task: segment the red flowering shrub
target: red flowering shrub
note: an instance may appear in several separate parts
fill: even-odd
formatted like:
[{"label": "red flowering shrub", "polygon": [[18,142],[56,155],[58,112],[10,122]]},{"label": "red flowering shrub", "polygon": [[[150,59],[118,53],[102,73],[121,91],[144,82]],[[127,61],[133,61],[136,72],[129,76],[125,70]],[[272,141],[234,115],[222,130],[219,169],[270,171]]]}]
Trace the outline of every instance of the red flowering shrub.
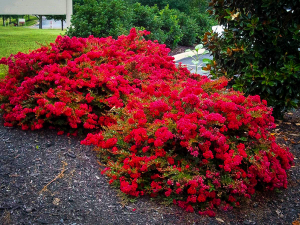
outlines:
[{"label": "red flowering shrub", "polygon": [[292,154],[286,149],[279,147],[275,142],[275,138],[270,134],[269,130],[274,127],[274,119],[265,101],[261,101],[259,96],[244,97],[241,93],[225,89],[228,80],[222,79],[213,81],[205,77],[194,77],[194,79],[176,80],[169,82],[159,80],[155,82],[143,82],[141,93],[128,96],[128,103],[122,108],[116,109],[112,116],[118,122],[101,133],[95,134],[89,134],[83,144],[96,144],[102,160],[106,162],[107,168],[102,172],[111,178],[110,182],[120,186],[121,191],[129,195],[136,196],[147,194],[154,197],[160,194],[164,196],[189,212],[198,210],[200,214],[214,216],[213,208],[218,206],[226,210],[239,205],[242,198],[248,198],[255,193],[255,188],[259,182],[271,191],[275,188],[287,187],[287,179],[286,170],[290,168],[293,160]]},{"label": "red flowering shrub", "polygon": [[129,36],[121,36],[116,40],[110,38],[78,38],[58,37],[55,43],[26,54],[20,53],[11,57],[0,59],[0,63],[9,66],[8,75],[0,83],[0,102],[6,126],[20,125],[24,129],[39,129],[45,125],[49,125],[70,130],[76,133],[79,128],[92,131],[81,144],[96,145],[102,160],[107,166],[102,172],[111,178],[110,183],[119,186],[122,192],[135,197],[147,194],[152,197],[163,196],[189,212],[199,211],[201,215],[215,216],[214,207],[220,207],[225,210],[239,205],[242,198],[248,198],[255,193],[255,187],[260,184],[271,190],[275,188],[287,187],[287,172],[293,161],[293,156],[288,150],[278,146],[269,130],[274,128],[274,119],[265,101],[261,101],[259,96],[244,97],[242,93],[225,89],[227,81],[224,77],[214,81],[196,74],[192,74],[185,68],[174,66],[173,57],[168,56],[169,50],[162,45],[142,39],[143,32],[137,33],[133,28]]},{"label": "red flowering shrub", "polygon": [[94,129],[104,125],[108,125],[114,122],[106,116],[106,111],[114,107],[122,107],[127,94],[134,92],[134,87],[140,86],[142,81],[146,79],[150,80],[163,79],[168,80],[173,79],[177,76],[187,76],[188,72],[184,69],[176,68],[173,62],[173,57],[168,56],[169,49],[162,45],[141,39],[142,34],[149,34],[145,31],[138,34],[133,28],[129,36],[120,36],[116,41],[110,37],[106,38],[72,38],[59,36],[54,44],[43,47],[28,54],[20,53],[0,60],[0,64],[9,65],[8,75],[0,83],[0,99],[1,109],[4,114],[5,126],[19,125],[24,129],[40,129],[46,124],[75,130],[79,127],[86,129]]}]

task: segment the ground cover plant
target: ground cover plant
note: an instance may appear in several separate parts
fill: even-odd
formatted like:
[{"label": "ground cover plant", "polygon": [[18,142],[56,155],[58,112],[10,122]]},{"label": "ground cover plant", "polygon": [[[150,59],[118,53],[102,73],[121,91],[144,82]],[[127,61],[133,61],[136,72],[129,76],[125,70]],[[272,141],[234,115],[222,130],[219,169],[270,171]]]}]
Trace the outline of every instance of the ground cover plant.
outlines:
[{"label": "ground cover plant", "polygon": [[245,96],[239,92],[226,89],[228,81],[224,78],[212,81],[206,77],[191,73],[184,67],[176,67],[172,57],[168,56],[169,49],[162,45],[142,38],[150,32],[131,30],[128,36],[121,35],[117,40],[110,38],[80,38],[58,37],[54,43],[26,54],[20,53],[1,59],[0,63],[9,66],[8,74],[0,83],[0,104],[6,126],[20,126],[24,129],[39,129],[45,126],[56,127],[61,134],[64,130],[75,135],[80,129],[88,133],[82,144],[97,146],[96,150],[106,167],[102,172],[111,178],[110,183],[120,188],[123,193],[136,197],[143,195],[158,196],[181,207],[190,212],[196,211],[203,215],[215,216],[214,208],[219,207],[226,210],[239,205],[242,199],[251,197],[257,188],[264,188],[268,190],[287,187],[287,171],[293,163],[293,156],[288,149],[278,146],[270,131],[274,126],[274,119],[272,115],[272,109],[267,107],[267,103],[258,96]]}]

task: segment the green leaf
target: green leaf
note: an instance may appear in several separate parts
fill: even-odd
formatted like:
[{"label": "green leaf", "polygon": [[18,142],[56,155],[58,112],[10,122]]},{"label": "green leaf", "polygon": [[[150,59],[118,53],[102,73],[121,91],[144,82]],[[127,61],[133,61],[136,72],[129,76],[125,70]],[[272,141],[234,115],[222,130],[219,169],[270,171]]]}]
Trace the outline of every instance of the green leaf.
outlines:
[{"label": "green leaf", "polygon": [[199,50],[203,48],[203,44],[200,44],[196,46],[195,49],[196,50],[198,51]]},{"label": "green leaf", "polygon": [[247,137],[240,137],[238,140],[246,142],[248,139]]},{"label": "green leaf", "polygon": [[198,65],[200,61],[198,60],[192,60],[192,62],[194,65]]},{"label": "green leaf", "polygon": [[204,63],[210,63],[212,60],[205,58],[201,61]]}]

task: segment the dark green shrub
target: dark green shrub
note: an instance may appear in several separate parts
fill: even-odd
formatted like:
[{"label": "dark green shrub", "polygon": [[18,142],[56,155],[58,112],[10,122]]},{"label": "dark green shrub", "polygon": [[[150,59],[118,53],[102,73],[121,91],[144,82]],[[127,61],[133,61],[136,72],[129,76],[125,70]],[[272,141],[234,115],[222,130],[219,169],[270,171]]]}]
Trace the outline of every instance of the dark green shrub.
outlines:
[{"label": "dark green shrub", "polygon": [[[189,16],[196,21],[198,27],[196,31],[198,34],[199,40],[200,38],[202,39],[204,35],[205,32],[210,31],[212,26],[217,25],[217,21],[210,16],[209,14],[205,13],[200,13],[199,14],[198,9],[194,9],[190,12]],[[201,40],[197,41],[200,42],[201,42]]]},{"label": "dark green shrub", "polygon": [[270,0],[229,1],[225,0],[213,0],[210,4],[211,8],[210,13],[215,15],[220,24],[226,27],[224,34],[222,37],[210,32],[207,32],[203,40],[207,48],[211,50],[215,61],[208,65],[207,70],[211,69],[211,73],[217,77],[224,75],[229,78],[233,78],[233,88],[243,91],[247,94],[258,94],[263,98],[267,100],[269,105],[274,107],[275,115],[280,116],[281,112],[290,108],[297,107],[300,97],[299,91],[300,79],[300,61],[299,57],[300,37],[299,29],[300,27],[300,2],[291,0],[280,0],[276,1]]},{"label": "dark green shrub", "polygon": [[166,40],[163,43],[172,48],[176,47],[183,36],[182,32],[180,28],[178,16],[178,11],[176,10],[169,9],[169,7],[167,6],[159,12],[160,16],[162,22],[161,31],[163,31],[161,36],[165,36]]},{"label": "dark green shrub", "polygon": [[146,5],[144,6],[139,3],[136,3],[132,5],[133,15],[133,24],[137,27],[143,28],[150,31],[152,27],[153,31],[154,30],[158,29],[163,24],[158,20],[157,20],[159,13],[160,9],[156,6],[151,7]]},{"label": "dark green shrub", "polygon": [[[201,23],[202,27],[200,29],[196,20],[192,18],[186,14],[175,9],[170,9],[167,5],[164,9],[160,10],[157,5],[151,7],[147,5],[143,5],[140,3],[136,3],[132,5],[133,13],[133,25],[140,29],[146,29],[152,33],[146,38],[153,40],[158,40],[159,43],[165,43],[169,47],[174,48],[178,44],[186,46],[190,46],[196,43],[198,35],[198,31],[204,28],[207,32],[210,27],[209,22],[203,27],[204,23]],[[204,34],[204,32],[201,33]]]},{"label": "dark green shrub", "polygon": [[79,4],[75,5],[76,12],[72,18],[73,27],[70,27],[67,33],[68,36],[87,37],[90,35],[97,37],[103,37],[112,36],[115,38],[122,34],[127,34],[131,27],[135,27],[141,30],[146,29],[152,33],[146,39],[156,40],[160,43],[165,44],[170,48],[175,48],[179,43],[182,45],[192,45],[195,43],[198,36],[199,27],[196,21],[185,14],[175,9],[170,9],[168,5],[164,8],[160,10],[157,5],[151,7],[140,3],[131,4],[124,0],[106,0],[102,1],[92,0],[84,0],[84,4],[80,5]]},{"label": "dark green shrub", "polygon": [[73,15],[71,22],[73,25],[67,32],[68,36],[88,37],[89,35],[93,35],[97,37],[104,37],[111,36],[116,37],[122,34],[127,34],[132,26],[132,17],[131,10],[127,3],[123,0],[107,0],[99,1],[93,0],[85,0],[83,5],[75,5],[76,10],[76,14]]},{"label": "dark green shrub", "polygon": [[182,0],[125,0],[130,3],[134,3],[138,2],[146,6],[146,5],[151,7],[156,5],[159,9],[162,9],[165,8],[168,4],[171,9],[175,9],[179,10],[183,12],[188,12],[188,10],[190,6],[186,1]]},{"label": "dark green shrub", "polygon": [[196,43],[197,38],[198,36],[198,32],[200,29],[200,28],[197,23],[196,20],[188,16],[184,13],[180,13],[178,14],[179,24],[183,35],[181,40],[179,43],[180,45],[187,46],[191,46]]},{"label": "dark green shrub", "polygon": [[[190,38],[193,39],[194,34],[197,33],[199,37],[203,37],[204,33],[210,30],[212,26],[217,24],[215,19],[209,15],[206,11],[208,7],[208,0],[192,0],[188,1],[178,0],[125,0],[130,3],[134,2],[138,2],[146,6],[155,6],[161,9],[167,6],[171,9],[179,10],[181,12],[186,13],[185,17],[189,17],[185,21],[189,22],[179,22],[181,27],[184,26],[183,30],[184,36],[189,34],[187,33],[191,31]],[[189,40],[188,41],[184,40],[179,43],[181,44],[186,43],[193,42],[193,44],[200,41],[200,38],[197,38],[194,42]],[[191,19],[195,20],[196,26],[191,22]],[[187,36],[182,39],[188,38]],[[184,25],[181,24],[184,23]],[[191,44],[186,44],[189,45]]]},{"label": "dark green shrub", "polygon": [[151,32],[151,34],[145,38],[153,40],[158,40],[159,43],[165,43],[167,36],[161,29],[163,23],[160,16],[160,11],[158,7],[156,6],[151,7],[147,5],[144,6],[139,3],[135,3],[132,7],[133,11],[133,22],[134,26],[141,30],[145,29]]}]

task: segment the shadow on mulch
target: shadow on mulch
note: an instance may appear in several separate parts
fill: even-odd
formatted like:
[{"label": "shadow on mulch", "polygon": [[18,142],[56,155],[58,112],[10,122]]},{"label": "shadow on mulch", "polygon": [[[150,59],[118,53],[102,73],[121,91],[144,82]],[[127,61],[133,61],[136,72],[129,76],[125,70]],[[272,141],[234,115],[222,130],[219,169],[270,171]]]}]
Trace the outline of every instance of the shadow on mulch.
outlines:
[{"label": "shadow on mulch", "polygon": [[258,192],[255,197],[244,202],[241,207],[228,212],[218,211],[216,218],[203,217],[193,213],[187,213],[175,206],[164,206],[145,197],[139,199],[135,202],[124,205],[117,191],[109,186],[106,178],[100,174],[98,162],[90,147],[81,145],[79,138],[63,136],[58,136],[55,131],[48,130],[32,131],[23,131],[18,128],[6,128],[0,121],[0,224],[142,224],[292,224],[299,225],[296,220],[300,220],[300,124],[292,118],[287,121],[277,121],[278,126],[274,131],[278,142],[289,147],[295,156],[295,165],[289,172],[289,188],[280,192],[264,193]]}]

